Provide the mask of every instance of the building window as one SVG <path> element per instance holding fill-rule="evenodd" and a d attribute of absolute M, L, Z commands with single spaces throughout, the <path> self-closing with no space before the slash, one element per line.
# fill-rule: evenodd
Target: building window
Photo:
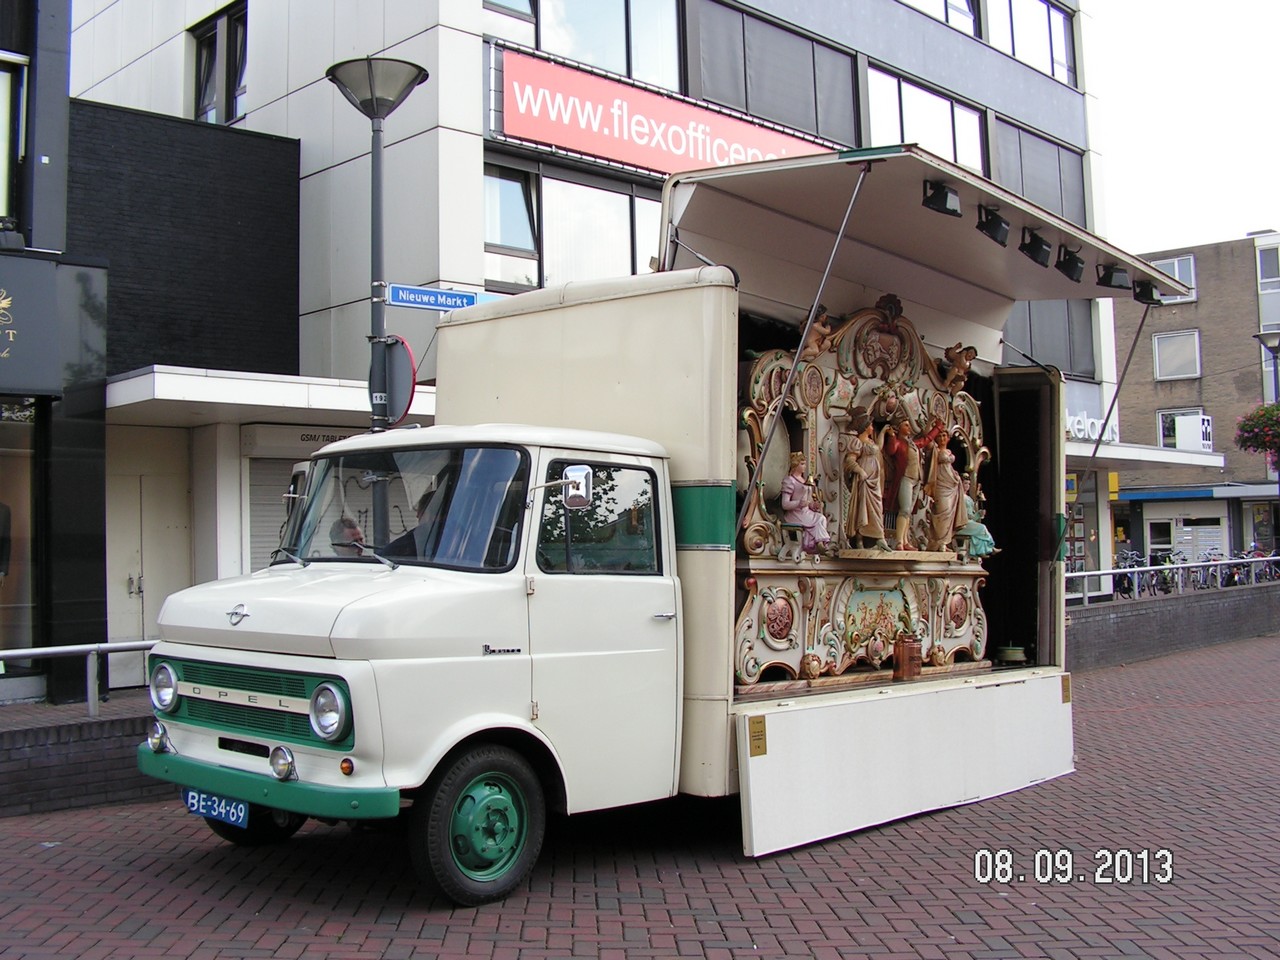
<path fill-rule="evenodd" d="M 1265 403 L 1273 403 L 1280 399 L 1275 396 L 1276 375 L 1274 370 L 1276 363 L 1275 355 L 1269 350 L 1260 344 L 1259 348 L 1262 358 L 1263 386 L 1263 398 Z M 1262 321 L 1260 332 L 1265 333 L 1280 330 L 1280 321 Z"/>
<path fill-rule="evenodd" d="M 538 5 L 539 49 L 663 88 L 680 91 L 679 51 L 676 0 L 542 0 Z M 527 4 L 504 2 L 500 4 L 516 10 L 527 10 Z"/>
<path fill-rule="evenodd" d="M 991 45 L 1046 74 L 1074 87 L 1076 83 L 1075 59 L 1071 14 L 1043 0 L 990 0 L 988 12 L 988 39 Z"/>
<path fill-rule="evenodd" d="M 242 3 L 230 6 L 192 30 L 196 48 L 195 69 L 195 119 L 206 122 L 228 124 L 243 116 L 245 108 L 245 77 L 247 42 L 247 7 Z"/>
<path fill-rule="evenodd" d="M 980 173 L 984 172 L 981 116 L 978 111 L 938 94 L 879 70 L 869 69 L 868 77 L 871 147 L 913 142 L 936 154 Z"/>
<path fill-rule="evenodd" d="M 1194 262 L 1194 258 L 1191 254 L 1162 260 L 1151 261 L 1153 266 L 1191 288 L 1190 294 L 1186 296 L 1171 295 L 1161 297 L 1164 304 L 1193 301 L 1196 299 Z"/>
<path fill-rule="evenodd" d="M 952 26 L 971 36 L 975 36 L 975 26 L 976 20 L 972 0 L 901 0 L 906 4 Z"/>
<path fill-rule="evenodd" d="M 1264 293 L 1280 291 L 1280 247 L 1272 246 L 1259 248 L 1257 252 L 1258 262 L 1259 291 Z"/>
<path fill-rule="evenodd" d="M 1035 362 L 1051 365 L 1073 376 L 1090 379 L 1096 377 L 1096 365 L 1091 304 L 1089 300 L 1015 302 L 1004 330 L 1005 347 L 1003 362 L 1012 366 Z M 1034 361 L 1027 360 L 1027 356 L 1034 357 Z"/>
<path fill-rule="evenodd" d="M 1199 330 L 1157 334 L 1153 336 L 1155 380 L 1192 379 L 1200 378 Z"/>
<path fill-rule="evenodd" d="M 505 292 L 537 288 L 540 278 L 537 237 L 538 214 L 533 173 L 486 164 L 485 169 L 485 274 L 489 288 Z"/>
<path fill-rule="evenodd" d="M 661 203 L 642 189 L 624 183 L 606 184 L 596 178 L 572 176 L 569 172 L 536 164 L 523 169 L 501 164 L 485 164 L 485 220 L 486 290 L 509 293 L 560 283 L 650 272 L 650 260 L 658 254 Z M 582 243 L 584 235 L 592 238 L 591 243 Z"/>
<path fill-rule="evenodd" d="M 690 36 L 690 95 L 850 146 L 858 143 L 854 93 L 854 62 L 851 56 L 744 13 L 707 0 L 697 0 L 689 5 L 696 13 L 692 20 L 696 36 Z"/>
<path fill-rule="evenodd" d="M 1081 226 L 1086 224 L 1084 163 L 1082 154 L 1056 144 L 1029 131 L 997 119 L 991 126 L 991 179 L 1039 205 Z"/>
<path fill-rule="evenodd" d="M 534 19 L 534 13 L 532 0 L 484 0 L 484 6 L 500 10 L 505 13 L 513 13 L 530 20 Z"/>
<path fill-rule="evenodd" d="M 1195 415 L 1197 419 L 1195 430 L 1196 443 L 1193 448 L 1199 449 L 1200 426 L 1198 418 L 1203 415 L 1203 408 L 1184 408 L 1158 411 L 1159 447 L 1177 448 L 1176 421 L 1178 417 Z"/>
<path fill-rule="evenodd" d="M 0 217 L 16 217 L 18 208 L 17 200 L 20 163 L 23 155 L 23 138 L 25 122 L 25 92 L 26 58 L 0 51 L 0 121 L 3 125 L 0 129 Z"/>

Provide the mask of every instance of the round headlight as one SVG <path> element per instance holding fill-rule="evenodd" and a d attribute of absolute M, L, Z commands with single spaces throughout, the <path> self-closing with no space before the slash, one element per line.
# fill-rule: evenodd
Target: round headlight
<path fill-rule="evenodd" d="M 345 696 L 336 685 L 327 682 L 319 685 L 312 694 L 309 706 L 309 716 L 312 729 L 318 736 L 327 741 L 334 741 L 345 735 L 348 723 L 348 706 Z"/>
<path fill-rule="evenodd" d="M 178 699 L 176 674 L 170 665 L 162 662 L 154 667 L 151 674 L 149 686 L 151 700 L 156 709 L 165 712 L 171 712 L 176 708 Z"/>
<path fill-rule="evenodd" d="M 163 724 L 158 721 L 153 719 L 147 735 L 147 743 L 149 748 L 156 754 L 165 752 L 167 748 L 168 736 L 166 729 Z"/>
<path fill-rule="evenodd" d="M 269 762 L 272 774 L 277 780 L 284 781 L 296 778 L 296 770 L 294 756 L 288 748 L 281 746 L 277 746 L 270 751 Z"/>

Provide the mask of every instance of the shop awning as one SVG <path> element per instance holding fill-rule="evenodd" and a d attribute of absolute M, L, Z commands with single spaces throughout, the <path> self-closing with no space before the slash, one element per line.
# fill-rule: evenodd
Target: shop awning
<path fill-rule="evenodd" d="M 873 305 L 885 293 L 896 294 L 923 337 L 936 343 L 972 342 L 986 361 L 1001 362 L 1000 336 L 1014 301 L 1131 297 L 1134 291 L 1098 285 L 1099 267 L 1123 268 L 1130 282 L 1146 281 L 1166 295 L 1189 293 L 1183 285 L 1137 257 L 975 173 L 910 144 L 771 161 L 672 175 L 664 187 L 663 214 L 666 231 L 659 269 L 675 269 L 710 262 L 734 267 L 740 277 L 743 308 L 797 324 L 805 321 L 860 174 L 867 172 L 836 252 L 830 276 L 820 298 L 833 315 Z M 922 205 L 926 183 L 952 189 L 960 216 L 948 215 Z M 1025 228 L 1033 230 L 1049 248 L 1049 266 L 1041 266 L 1018 250 Z M 1008 223 L 1007 247 L 977 229 L 980 205 Z M 1083 261 L 1082 279 L 1076 283 L 1054 266 L 1064 249 Z"/>

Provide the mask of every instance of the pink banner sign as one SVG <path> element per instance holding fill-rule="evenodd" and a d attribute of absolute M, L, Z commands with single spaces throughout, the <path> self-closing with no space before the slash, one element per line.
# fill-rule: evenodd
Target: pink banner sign
<path fill-rule="evenodd" d="M 627 84 L 506 49 L 503 55 L 504 96 L 503 107 L 503 131 L 506 136 L 536 142 L 665 174 L 746 162 L 827 152 L 820 145 Z"/>

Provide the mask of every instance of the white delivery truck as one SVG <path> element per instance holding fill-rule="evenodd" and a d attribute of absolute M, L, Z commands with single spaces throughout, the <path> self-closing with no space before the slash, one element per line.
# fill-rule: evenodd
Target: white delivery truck
<path fill-rule="evenodd" d="M 504 897 L 537 860 L 548 810 L 573 813 L 671 797 L 740 795 L 745 854 L 755 856 L 913 814 L 1016 790 L 1072 770 L 1071 681 L 1063 666 L 1064 439 L 1060 374 L 1044 366 L 1002 367 L 1002 328 L 1015 301 L 1086 298 L 1181 287 L 1139 260 L 967 170 L 908 146 L 674 175 L 665 186 L 663 244 L 655 273 L 547 288 L 451 313 L 440 320 L 436 426 L 352 436 L 318 450 L 272 566 L 251 575 L 193 587 L 168 598 L 148 667 L 157 723 L 137 755 L 142 771 L 178 784 L 187 807 L 223 838 L 247 845 L 288 838 L 303 822 L 407 817 L 414 867 L 456 901 L 473 904 Z"/>

